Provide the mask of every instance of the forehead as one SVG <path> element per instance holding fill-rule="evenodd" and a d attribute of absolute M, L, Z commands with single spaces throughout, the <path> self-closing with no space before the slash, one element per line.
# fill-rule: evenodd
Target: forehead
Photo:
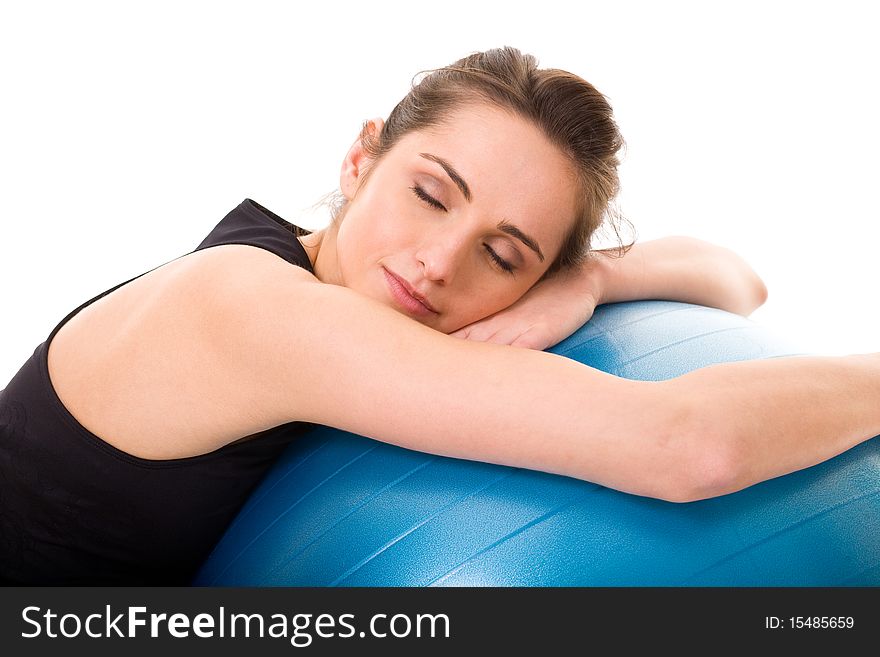
<path fill-rule="evenodd" d="M 421 157 L 420 153 L 429 153 L 447 160 L 467 183 L 472 194 L 471 205 L 494 223 L 503 220 L 513 223 L 537 239 L 548 256 L 557 252 L 574 219 L 579 191 L 574 168 L 568 157 L 531 122 L 487 103 L 463 107 L 451 113 L 443 124 L 405 135 L 388 155 L 395 152 L 399 163 L 439 170 L 445 176 L 440 167 Z"/>

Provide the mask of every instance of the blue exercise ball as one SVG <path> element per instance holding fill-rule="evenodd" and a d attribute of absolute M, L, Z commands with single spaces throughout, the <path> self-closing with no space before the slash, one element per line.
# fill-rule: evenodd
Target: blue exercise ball
<path fill-rule="evenodd" d="M 253 493 L 197 575 L 195 585 L 254 586 L 859 586 L 880 585 L 880 439 L 870 440 L 824 463 L 720 497 L 683 504 L 632 495 L 569 477 L 420 453 L 329 428 L 319 428 L 291 445 Z M 551 351 L 622 377 L 645 380 L 667 379 L 715 363 L 803 354 L 789 342 L 748 319 L 719 310 L 677 302 L 643 301 L 600 306 L 590 321 Z"/>

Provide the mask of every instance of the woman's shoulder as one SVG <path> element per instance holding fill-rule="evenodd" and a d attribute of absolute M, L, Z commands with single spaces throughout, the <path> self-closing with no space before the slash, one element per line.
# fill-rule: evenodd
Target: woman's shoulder
<path fill-rule="evenodd" d="M 273 279 L 288 289 L 318 281 L 310 272 L 291 264 L 265 249 L 232 243 L 199 250 L 158 267 L 87 306 L 62 326 L 50 342 L 48 356 L 50 380 L 63 404 L 85 428 L 117 448 L 143 458 L 174 458 L 204 453 L 272 426 L 261 408 L 259 397 L 235 380 L 225 368 L 230 359 L 222 351 L 236 332 L 229 309 L 246 296 L 256 305 L 273 302 L 266 287 Z"/>
<path fill-rule="evenodd" d="M 188 312 L 193 312 L 222 321 L 213 330 L 220 332 L 237 330 L 236 316 L 247 312 L 250 307 L 271 307 L 283 302 L 288 309 L 295 300 L 298 290 L 322 288 L 326 287 L 311 271 L 291 263 L 270 251 L 256 246 L 237 244 L 226 244 L 195 252 L 185 257 L 189 260 L 181 268 L 172 284 L 176 300 L 175 307 Z"/>
<path fill-rule="evenodd" d="M 243 296 L 258 304 L 271 301 L 270 286 L 272 281 L 281 286 L 314 283 L 320 282 L 313 273 L 300 266 L 294 265 L 267 249 L 247 244 L 223 244 L 195 251 L 152 271 L 131 283 L 127 287 L 140 283 L 140 289 L 132 288 L 130 293 L 144 302 L 150 301 L 156 304 L 156 311 L 172 314 L 180 313 L 197 314 L 206 317 L 231 305 L 240 304 Z"/>
<path fill-rule="evenodd" d="M 302 267 L 294 265 L 271 251 L 262 247 L 248 244 L 222 244 L 192 252 L 178 260 L 187 262 L 181 269 L 193 283 L 203 283 L 207 280 L 242 276 L 246 271 L 251 277 L 263 274 L 281 274 L 288 277 L 306 282 L 319 282 L 313 273 Z"/>
<path fill-rule="evenodd" d="M 269 250 L 248 244 L 223 244 L 193 252 L 169 262 L 135 279 L 98 300 L 73 317 L 61 330 L 68 330 L 68 325 L 78 322 L 91 324 L 91 328 L 124 329 L 124 334 L 147 330 L 152 327 L 151 321 L 166 326 L 189 322 L 206 324 L 203 329 L 222 330 L 222 325 L 207 326 L 215 313 L 240 303 L 244 296 L 257 305 L 275 299 L 270 293 L 271 280 L 278 285 L 320 283 L 313 274 L 300 266 L 293 265 Z M 180 332 L 169 332 L 165 337 L 170 339 Z"/>

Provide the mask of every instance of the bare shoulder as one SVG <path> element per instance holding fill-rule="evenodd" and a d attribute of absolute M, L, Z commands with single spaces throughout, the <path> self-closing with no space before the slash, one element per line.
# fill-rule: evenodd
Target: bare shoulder
<path fill-rule="evenodd" d="M 231 328 L 224 323 L 231 301 L 247 295 L 255 305 L 262 305 L 263 284 L 247 289 L 243 287 L 258 281 L 317 283 L 313 275 L 263 249 L 244 245 L 222 245 L 188 254 L 147 273 L 83 309 L 60 329 L 50 344 L 48 358 L 51 383 L 63 404 L 80 424 L 106 442 L 123 451 L 143 458 L 158 459 L 177 458 L 204 453 L 269 427 L 259 391 L 241 387 L 226 374 L 226 355 L 217 351 Z"/>
<path fill-rule="evenodd" d="M 240 244 L 225 244 L 191 254 L 187 257 L 199 257 L 201 261 L 200 266 L 206 268 L 216 265 L 221 266 L 227 265 L 255 267 L 276 272 L 284 271 L 291 276 L 299 278 L 304 281 L 319 282 L 313 274 L 299 266 L 293 265 L 275 254 L 265 249 L 255 246 Z"/>

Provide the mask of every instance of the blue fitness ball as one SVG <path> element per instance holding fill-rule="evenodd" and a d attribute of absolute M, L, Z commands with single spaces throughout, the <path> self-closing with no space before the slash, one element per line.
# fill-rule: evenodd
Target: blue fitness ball
<path fill-rule="evenodd" d="M 880 439 L 869 440 L 826 462 L 725 496 L 683 504 L 631 495 L 569 477 L 420 453 L 329 428 L 319 428 L 291 444 L 251 496 L 197 574 L 195 585 L 263 586 L 877 586 L 880 580 Z M 645 380 L 667 379 L 715 363 L 803 354 L 786 340 L 746 318 L 719 310 L 677 302 L 641 301 L 600 306 L 587 324 L 550 351 L 622 377 Z"/>

